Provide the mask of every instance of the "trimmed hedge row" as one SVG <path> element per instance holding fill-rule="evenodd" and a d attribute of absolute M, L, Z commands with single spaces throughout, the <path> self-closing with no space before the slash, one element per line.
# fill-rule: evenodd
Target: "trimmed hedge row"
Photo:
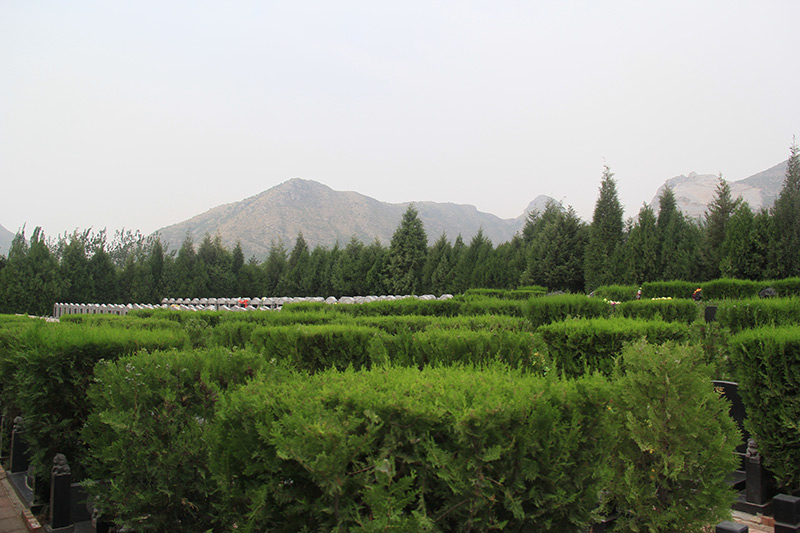
<path fill-rule="evenodd" d="M 746 300 L 721 302 L 718 306 L 715 319 L 723 326 L 728 328 L 734 333 L 742 330 L 770 326 L 774 327 L 800 324 L 800 297 L 765 299 L 755 298 Z"/>
<path fill-rule="evenodd" d="M 767 327 L 742 331 L 730 339 L 732 357 L 740 386 L 739 390 L 748 414 L 744 425 L 755 439 L 768 467 L 774 474 L 780 486 L 792 491 L 800 489 L 800 327 L 795 326 Z"/>
<path fill-rule="evenodd" d="M 601 299 L 581 295 L 563 294 L 528 300 L 525 305 L 525 317 L 532 323 L 533 327 L 537 327 L 570 318 L 595 318 L 607 316 L 611 313 L 611 306 Z"/>
<path fill-rule="evenodd" d="M 464 298 L 477 297 L 485 297 L 515 300 L 526 300 L 533 297 L 544 296 L 547 292 L 547 288 L 540 286 L 526 286 L 514 290 L 492 289 L 481 288 L 469 289 L 463 293 Z"/>
<path fill-rule="evenodd" d="M 86 448 L 81 444 L 80 431 L 88 416 L 86 391 L 92 379 L 95 364 L 102 360 L 111 360 L 142 350 L 158 350 L 187 347 L 188 338 L 185 332 L 173 329 L 134 330 L 95 325 L 46 323 L 41 321 L 34 327 L 24 330 L 14 351 L 5 354 L 0 362 L 0 374 L 2 405 L 8 415 L 23 415 L 31 461 L 47 487 L 53 455 L 63 452 L 74 466 L 73 476 L 81 480 Z"/>
<path fill-rule="evenodd" d="M 659 318 L 670 322 L 675 321 L 690 324 L 694 322 L 698 317 L 698 307 L 697 303 L 689 299 L 659 299 L 655 300 L 638 300 L 623 302 L 615 306 L 616 312 L 624 317 L 650 320 Z"/>
<path fill-rule="evenodd" d="M 596 371 L 609 375 L 614 368 L 616 359 L 620 356 L 625 345 L 637 339 L 646 338 L 650 343 L 659 344 L 669 341 L 686 342 L 689 338 L 689 329 L 687 325 L 676 322 L 666 322 L 659 320 L 636 320 L 628 318 L 597 318 L 593 319 L 573 319 L 542 326 L 537 330 L 547 348 L 549 356 L 559 371 L 568 377 L 575 377 Z"/>
<path fill-rule="evenodd" d="M 612 392 L 607 383 L 595 376 L 570 383 L 529 377 L 496 368 L 478 372 L 464 368 L 416 369 L 394 368 L 360 372 L 325 372 L 314 377 L 285 382 L 257 381 L 222 398 L 214 428 L 210 455 L 213 469 L 218 478 L 226 521 L 245 531 L 277 530 L 282 531 L 351 529 L 419 531 L 484 531 L 505 527 L 515 530 L 577 530 L 588 524 L 608 478 L 606 443 L 611 437 L 607 406 Z"/>
<path fill-rule="evenodd" d="M 533 376 L 495 364 L 477 370 L 469 367 L 413 368 L 386 367 L 367 371 L 325 371 L 312 376 L 294 375 L 247 352 L 141 354 L 98 366 L 98 380 L 91 390 L 92 413 L 84 433 L 93 453 L 93 472 L 108 482 L 92 488 L 102 509 L 120 524 L 142 531 L 187 530 L 297 531 L 312 530 L 490 531 L 502 528 L 515 531 L 578 531 L 593 521 L 603 501 L 617 508 L 623 530 L 694 531 L 725 516 L 734 495 L 725 481 L 735 462 L 732 452 L 739 439 L 724 402 L 710 386 L 696 349 L 637 344 L 625 352 L 627 370 L 613 381 L 594 375 L 572 380 Z M 253 371 L 256 380 L 239 387 Z"/>
<path fill-rule="evenodd" d="M 697 287 L 703 289 L 703 299 L 723 300 L 728 299 L 744 299 L 756 297 L 761 290 L 770 287 L 774 288 L 780 297 L 795 297 L 800 296 L 800 277 L 777 280 L 756 281 L 725 278 L 700 283 L 696 282 L 676 281 L 650 282 L 642 284 L 643 297 L 650 298 L 659 297 L 690 298 Z"/>

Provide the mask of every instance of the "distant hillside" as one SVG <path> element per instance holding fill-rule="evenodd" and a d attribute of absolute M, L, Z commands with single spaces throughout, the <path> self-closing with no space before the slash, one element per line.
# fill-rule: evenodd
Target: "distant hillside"
<path fill-rule="evenodd" d="M 713 200 L 719 180 L 717 175 L 707 174 L 699 175 L 693 172 L 686 176 L 682 175 L 667 180 L 657 191 L 651 205 L 658 210 L 658 199 L 667 185 L 673 189 L 678 207 L 686 214 L 692 217 L 703 217 L 709 203 Z M 787 165 L 786 160 L 776 166 L 742 180 L 729 182 L 734 198 L 743 198 L 755 212 L 763 207 L 770 208 L 779 194 L 783 184 Z"/>
<path fill-rule="evenodd" d="M 11 232 L 1 225 L 0 226 L 0 255 L 7 256 L 13 239 L 15 234 Z"/>
<path fill-rule="evenodd" d="M 300 231 L 311 248 L 316 245 L 331 246 L 337 242 L 343 247 L 354 236 L 364 243 L 370 243 L 377 239 L 387 246 L 409 203 L 393 204 L 385 203 L 355 192 L 336 191 L 318 182 L 295 178 L 242 201 L 219 206 L 185 221 L 157 230 L 163 240 L 172 249 L 178 249 L 188 233 L 197 245 L 206 233 L 213 235 L 219 233 L 224 245 L 230 248 L 240 241 L 246 256 L 264 257 L 268 252 L 272 242 L 283 242 L 288 248 L 292 247 Z M 431 244 L 444 232 L 451 241 L 459 234 L 467 243 L 482 227 L 484 233 L 495 245 L 509 240 L 523 227 L 527 211 L 517 218 L 509 220 L 478 211 L 474 206 L 420 201 L 414 203 Z M 530 206 L 544 205 L 547 197 L 539 197 Z"/>

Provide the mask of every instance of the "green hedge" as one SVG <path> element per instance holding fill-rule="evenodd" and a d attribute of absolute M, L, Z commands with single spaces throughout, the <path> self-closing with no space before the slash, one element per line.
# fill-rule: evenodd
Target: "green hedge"
<path fill-rule="evenodd" d="M 734 332 L 767 326 L 800 325 L 800 298 L 795 297 L 781 298 L 766 299 L 754 298 L 738 301 L 728 301 L 720 302 L 717 308 L 716 319 L 720 324 Z"/>
<path fill-rule="evenodd" d="M 736 370 L 740 392 L 748 414 L 744 425 L 756 441 L 767 466 L 774 474 L 780 486 L 786 488 L 789 492 L 800 489 L 800 431 L 797 426 L 800 419 L 800 327 L 796 326 L 777 327 L 766 327 L 743 331 L 731 337 L 730 341 L 732 361 Z"/>
<path fill-rule="evenodd" d="M 471 364 L 484 364 L 490 362 L 501 361 L 513 368 L 519 368 L 532 372 L 544 373 L 544 361 L 534 355 L 534 338 L 532 333 L 526 332 L 457 329 L 431 329 L 408 335 L 398 335 L 381 339 L 386 350 L 386 361 L 395 365 L 422 368 L 428 366 L 452 365 L 456 363 Z"/>
<path fill-rule="evenodd" d="M 624 302 L 636 299 L 637 293 L 639 289 L 639 285 L 607 285 L 596 288 L 593 292 L 593 297 L 620 302 Z"/>
<path fill-rule="evenodd" d="M 636 300 L 623 302 L 616 306 L 616 311 L 620 316 L 632 318 L 645 319 L 654 319 L 659 318 L 665 321 L 673 322 L 674 321 L 690 324 L 694 322 L 698 317 L 698 304 L 694 301 L 690 299 L 660 299 L 652 300 L 648 299 L 646 300 Z"/>
<path fill-rule="evenodd" d="M 779 297 L 800 297 L 800 277 L 792 277 L 794 278 L 789 278 L 778 280 L 763 282 L 764 288 L 771 287 L 775 289 Z"/>
<path fill-rule="evenodd" d="M 462 301 L 458 299 L 438 300 L 422 300 L 410 297 L 391 301 L 378 301 L 360 304 L 340 304 L 332 305 L 331 308 L 336 312 L 357 316 L 379 316 L 402 315 L 440 316 L 449 317 L 459 315 L 462 310 Z"/>
<path fill-rule="evenodd" d="M 87 468 L 92 479 L 100 481 L 89 485 L 90 492 L 95 498 L 95 505 L 107 519 L 113 519 L 118 526 L 127 526 L 139 531 L 204 531 L 213 529 L 216 486 L 209 472 L 206 437 L 213 420 L 219 398 L 226 390 L 240 385 L 258 373 L 276 379 L 282 374 L 279 368 L 266 362 L 262 355 L 240 350 L 231 351 L 218 348 L 208 351 L 187 352 L 179 351 L 144 353 L 99 363 L 95 370 L 95 380 L 88 393 L 91 412 L 81 436 L 90 444 Z M 221 525 L 219 530 L 231 530 Z"/>
<path fill-rule="evenodd" d="M 469 368 L 429 369 L 390 368 L 361 372 L 324 372 L 307 379 L 257 381 L 222 397 L 215 421 L 210 458 L 222 495 L 221 520 L 244 531 L 308 531 L 312 530 L 485 531 L 501 528 L 516 531 L 577 531 L 589 524 L 607 480 L 608 444 L 613 441 L 608 422 L 609 384 L 597 377 L 565 382 L 528 376 L 495 366 L 478 372 Z"/>
<path fill-rule="evenodd" d="M 142 350 L 156 350 L 187 346 L 188 336 L 180 330 L 132 330 L 108 327 L 67 324 L 44 324 L 29 330 L 25 336 L 20 351 L 7 357 L 3 364 L 4 369 L 13 368 L 13 374 L 3 376 L 2 404 L 5 411 L 17 412 L 24 416 L 27 441 L 31 455 L 31 461 L 47 486 L 53 456 L 57 453 L 64 453 L 73 467 L 73 478 L 80 480 L 83 474 L 82 467 L 86 451 L 80 440 L 80 431 L 88 416 L 86 391 L 93 378 L 94 365 L 101 360 L 112 360 Z"/>
<path fill-rule="evenodd" d="M 516 300 L 526 300 L 533 297 L 544 296 L 547 292 L 547 288 L 540 286 L 525 286 L 514 290 L 494 289 L 481 288 L 475 289 L 469 289 L 462 294 L 467 299 L 473 297 L 485 297 Z"/>
<path fill-rule="evenodd" d="M 703 295 L 703 299 L 724 300 L 732 299 L 735 300 L 757 297 L 760 290 L 766 286 L 763 282 L 757 282 L 749 280 L 743 280 L 728 278 L 723 278 L 702 283 Z"/>
<path fill-rule="evenodd" d="M 660 281 L 658 282 L 646 282 L 642 284 L 642 297 L 647 299 L 654 298 L 680 298 L 684 299 L 691 298 L 695 290 L 703 285 L 697 282 L 675 281 Z"/>
<path fill-rule="evenodd" d="M 599 318 L 595 319 L 573 319 L 542 326 L 537 331 L 541 336 L 547 348 L 549 356 L 559 370 L 569 377 L 579 376 L 591 371 L 600 371 L 609 375 L 615 366 L 615 358 L 619 357 L 625 344 L 644 337 L 650 342 L 656 344 L 668 341 L 687 341 L 689 337 L 689 330 L 687 325 L 676 322 L 666 322 L 659 320 L 636 320 L 628 318 Z"/>
<path fill-rule="evenodd" d="M 593 318 L 607 316 L 612 312 L 611 306 L 600 298 L 593 298 L 582 295 L 563 294 L 528 300 L 525 304 L 525 317 L 536 327 L 570 318 Z"/>
<path fill-rule="evenodd" d="M 385 361 L 386 357 L 383 339 L 387 335 L 378 329 L 369 327 L 335 324 L 330 325 L 313 325 L 268 327 L 262 326 L 254 330 L 251 335 L 251 342 L 253 347 L 264 352 L 266 356 L 299 369 L 315 372 L 335 367 L 341 369 L 352 365 L 356 368 L 369 367 L 374 359 Z"/>

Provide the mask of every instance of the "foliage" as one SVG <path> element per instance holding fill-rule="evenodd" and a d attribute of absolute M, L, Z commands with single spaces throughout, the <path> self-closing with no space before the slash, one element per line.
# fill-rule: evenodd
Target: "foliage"
<path fill-rule="evenodd" d="M 686 299 L 691 298 L 694 292 L 701 284 L 689 281 L 663 281 L 659 282 L 642 283 L 642 297 L 647 299 L 654 298 L 673 298 Z"/>
<path fill-rule="evenodd" d="M 493 365 L 477 374 L 472 368 L 407 369 L 385 368 L 364 372 L 325 372 L 310 378 L 256 381 L 223 397 L 215 419 L 210 459 L 221 489 L 227 521 L 246 531 L 277 531 L 375 529 L 457 531 L 486 531 L 495 529 L 555 531 L 579 530 L 589 523 L 607 478 L 606 455 L 609 386 L 597 377 L 568 382 L 534 378 Z"/>
<path fill-rule="evenodd" d="M 800 433 L 797 428 L 800 414 L 800 327 L 795 326 L 765 327 L 743 331 L 730 338 L 731 356 L 740 386 L 740 391 L 748 416 L 744 425 L 755 440 L 768 468 L 772 471 L 779 485 L 789 492 L 800 489 Z"/>
<path fill-rule="evenodd" d="M 546 346 L 550 358 L 556 366 L 558 371 L 568 377 L 574 377 L 597 371 L 610 375 L 625 345 L 634 341 L 645 337 L 649 343 L 658 344 L 668 341 L 687 341 L 689 336 L 688 327 L 684 324 L 654 320 L 637 320 L 629 318 L 594 318 L 592 319 L 570 319 L 541 326 L 537 331 Z"/>
<path fill-rule="evenodd" d="M 584 272 L 586 283 L 586 290 L 590 291 L 599 286 L 613 283 L 619 274 L 619 257 L 622 251 L 623 235 L 623 209 L 617 195 L 616 183 L 608 166 L 605 165 L 598 198 L 595 207 L 585 252 Z"/>
<path fill-rule="evenodd" d="M 217 490 L 208 470 L 206 435 L 213 420 L 219 396 L 229 389 L 239 386 L 256 374 L 273 379 L 282 373 L 257 353 L 215 349 L 195 352 L 176 351 L 145 353 L 124 357 L 115 362 L 103 361 L 96 366 L 94 382 L 88 393 L 91 414 L 82 433 L 83 439 L 90 443 L 88 470 L 92 478 L 101 482 L 88 485 L 96 506 L 105 517 L 110 517 L 120 526 L 134 527 L 136 531 L 204 531 L 213 528 L 215 514 L 212 507 Z"/>
<path fill-rule="evenodd" d="M 390 291 L 396 294 L 415 294 L 421 287 L 422 274 L 427 250 L 427 238 L 422 222 L 418 217 L 418 213 L 412 203 L 407 209 L 403 216 L 399 226 L 393 235 L 388 255 L 388 284 Z"/>
<path fill-rule="evenodd" d="M 776 262 L 776 277 L 790 277 L 800 276 L 800 227 L 800 150 L 794 141 L 790 149 L 790 156 L 788 160 L 786 174 L 782 190 L 776 200 L 772 211 L 775 228 Z"/>
<path fill-rule="evenodd" d="M 756 298 L 722 302 L 718 305 L 716 320 L 723 326 L 735 333 L 746 329 L 800 325 L 800 298 L 796 297 L 789 298 L 761 299 Z"/>
<path fill-rule="evenodd" d="M 591 318 L 607 316 L 611 313 L 610 305 L 598 298 L 592 298 L 582 295 L 563 294 L 528 300 L 525 305 L 525 316 L 531 323 L 535 327 L 563 320 L 567 318 Z"/>
<path fill-rule="evenodd" d="M 612 452 L 614 474 L 608 495 L 619 516 L 615 527 L 625 531 L 671 532 L 694 532 L 728 517 L 735 495 L 727 481 L 736 464 L 734 450 L 741 439 L 733 421 L 728 416 L 729 405 L 710 385 L 710 375 L 698 349 L 677 345 L 656 345 L 639 341 L 623 351 L 625 373 L 617 374 L 617 393 L 612 408 L 619 426 L 619 438 L 614 441 Z"/>
<path fill-rule="evenodd" d="M 596 288 L 593 292 L 593 296 L 597 298 L 621 302 L 637 299 L 636 298 L 640 285 L 633 285 L 604 285 Z"/>
<path fill-rule="evenodd" d="M 79 436 L 88 415 L 86 391 L 92 379 L 94 365 L 102 359 L 113 360 L 140 350 L 153 350 L 184 346 L 188 339 L 183 331 L 172 329 L 133 330 L 106 326 L 77 324 L 51 324 L 42 322 L 31 328 L 27 328 L 21 336 L 13 353 L 7 355 L 3 364 L 4 369 L 14 368 L 13 374 L 3 376 L 2 402 L 4 409 L 18 412 L 24 417 L 27 437 L 32 463 L 47 485 L 52 458 L 57 453 L 65 454 L 73 467 L 73 476 L 80 481 L 86 451 Z"/>
<path fill-rule="evenodd" d="M 719 277 L 722 246 L 726 236 L 730 217 L 740 204 L 740 200 L 733 200 L 730 187 L 726 180 L 720 175 L 718 184 L 714 197 L 707 207 L 704 220 L 705 224 L 705 232 L 701 250 L 703 262 L 705 279 L 714 279 Z"/>
<path fill-rule="evenodd" d="M 698 316 L 698 306 L 693 300 L 685 299 L 662 299 L 652 300 L 647 299 L 623 302 L 616 307 L 617 312 L 624 317 L 647 319 L 659 318 L 665 321 L 676 321 L 690 324 L 696 320 Z"/>

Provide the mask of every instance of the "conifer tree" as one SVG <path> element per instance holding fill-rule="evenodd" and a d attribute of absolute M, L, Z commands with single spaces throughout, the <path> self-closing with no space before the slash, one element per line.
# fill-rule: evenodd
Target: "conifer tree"
<path fill-rule="evenodd" d="M 741 202 L 731 216 L 729 220 L 725 238 L 720 246 L 720 272 L 722 276 L 740 279 L 748 279 L 755 280 L 762 279 L 765 265 L 763 256 L 759 256 L 755 230 L 755 216 L 747 202 Z"/>
<path fill-rule="evenodd" d="M 639 212 L 637 220 L 629 234 L 625 248 L 626 252 L 625 256 L 626 278 L 629 283 L 638 284 L 659 280 L 659 254 L 660 242 L 656 216 L 650 206 L 645 203 Z"/>
<path fill-rule="evenodd" d="M 272 242 L 267 259 L 263 265 L 264 277 L 264 285 L 263 289 L 266 296 L 276 297 L 285 295 L 286 291 L 285 285 L 285 272 L 287 268 L 287 251 L 282 242 Z"/>
<path fill-rule="evenodd" d="M 528 254 L 527 266 L 521 281 L 523 285 L 540 285 L 552 290 L 562 290 L 578 292 L 583 289 L 585 282 L 583 267 L 585 259 L 584 254 L 587 237 L 587 228 L 570 206 L 566 211 L 559 203 L 549 201 L 543 213 L 530 216 L 529 235 L 531 239 Z"/>
<path fill-rule="evenodd" d="M 616 184 L 609 167 L 605 165 L 598 198 L 596 203 L 585 253 L 585 265 L 586 290 L 590 291 L 602 285 L 615 283 L 620 272 L 619 259 L 622 249 L 624 224 L 623 219 L 623 209 L 617 195 Z"/>
<path fill-rule="evenodd" d="M 730 217 L 739 204 L 739 200 L 734 200 L 731 193 L 730 186 L 720 173 L 719 181 L 714 197 L 708 206 L 704 217 L 705 221 L 703 244 L 701 255 L 703 259 L 704 280 L 717 279 L 720 275 L 720 253 L 722 244 L 725 238 Z"/>
<path fill-rule="evenodd" d="M 388 281 L 390 290 L 397 294 L 414 294 L 422 285 L 422 273 L 427 252 L 427 238 L 422 222 L 418 217 L 418 213 L 412 203 L 404 214 L 400 223 L 393 235 L 388 254 Z"/>
<path fill-rule="evenodd" d="M 69 242 L 63 249 L 59 266 L 59 270 L 61 282 L 59 300 L 64 302 L 79 303 L 91 303 L 92 286 L 87 255 L 86 256 L 87 233 L 80 234 L 74 231 Z"/>
<path fill-rule="evenodd" d="M 790 156 L 787 162 L 787 168 L 782 190 L 776 200 L 773 210 L 773 214 L 775 234 L 776 269 L 778 277 L 791 277 L 800 276 L 800 153 L 797 145 L 794 141 L 790 149 Z"/>
<path fill-rule="evenodd" d="M 88 269 L 90 277 L 92 281 L 92 290 L 90 301 L 98 303 L 121 303 L 117 283 L 117 272 L 112 261 L 105 249 L 105 242 L 104 237 L 101 240 L 95 243 L 93 252 L 88 261 Z"/>

